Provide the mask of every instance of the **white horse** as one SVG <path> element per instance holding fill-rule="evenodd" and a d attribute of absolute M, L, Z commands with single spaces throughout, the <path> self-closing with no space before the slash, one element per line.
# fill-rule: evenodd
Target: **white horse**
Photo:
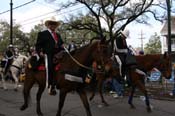
<path fill-rule="evenodd" d="M 28 59 L 28 57 L 24 55 L 20 54 L 16 57 L 18 58 L 14 58 L 13 62 L 9 69 L 11 75 L 15 82 L 14 89 L 16 91 L 17 91 L 19 83 L 19 77 L 21 73 L 24 73 L 24 68 L 25 64 Z M 2 84 L 4 89 L 7 90 L 7 86 L 5 80 L 5 75 L 3 75 L 3 70 L 5 69 L 1 68 L 1 72 Z"/>

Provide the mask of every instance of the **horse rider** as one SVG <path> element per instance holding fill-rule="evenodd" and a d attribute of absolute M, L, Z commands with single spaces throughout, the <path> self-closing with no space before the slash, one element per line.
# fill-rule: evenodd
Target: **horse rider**
<path fill-rule="evenodd" d="M 6 63 L 4 69 L 4 74 L 6 74 L 9 68 L 13 61 L 13 59 L 15 55 L 14 51 L 15 53 L 14 48 L 14 47 L 11 43 L 7 48 L 7 49 L 4 54 L 4 59 L 5 57 Z"/>
<path fill-rule="evenodd" d="M 37 54 L 41 57 L 47 56 L 44 58 L 47 58 L 48 65 L 47 70 L 48 68 L 48 80 L 49 94 L 52 95 L 56 95 L 55 85 L 56 85 L 55 75 L 53 59 L 54 55 L 59 52 L 63 50 L 64 48 L 63 41 L 60 34 L 56 32 L 56 29 L 60 26 L 60 22 L 52 18 L 53 19 L 47 20 L 45 21 L 45 25 L 47 28 L 47 29 L 38 33 L 37 41 L 35 47 Z"/>
<path fill-rule="evenodd" d="M 121 75 L 124 79 L 126 68 L 125 69 L 126 64 L 126 57 L 128 53 L 128 49 L 126 40 L 127 38 L 128 36 L 129 38 L 129 30 L 123 30 L 125 31 L 121 31 L 118 35 L 114 41 L 114 57 L 118 63 L 119 65 L 120 77 Z"/>

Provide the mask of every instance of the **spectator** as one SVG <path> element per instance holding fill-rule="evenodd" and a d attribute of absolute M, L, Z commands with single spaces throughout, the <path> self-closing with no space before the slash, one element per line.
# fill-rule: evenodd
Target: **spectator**
<path fill-rule="evenodd" d="M 109 84 L 110 88 L 110 95 L 111 93 L 114 98 L 123 97 L 124 93 L 124 89 L 122 81 L 114 77 L 112 78 L 110 78 L 106 80 L 104 84 Z"/>
<path fill-rule="evenodd" d="M 68 46 L 68 50 L 71 51 L 75 50 L 77 47 L 75 44 L 76 43 L 72 40 L 70 44 Z"/>
<path fill-rule="evenodd" d="M 144 51 L 142 50 L 140 50 L 139 53 L 139 55 L 144 55 Z"/>

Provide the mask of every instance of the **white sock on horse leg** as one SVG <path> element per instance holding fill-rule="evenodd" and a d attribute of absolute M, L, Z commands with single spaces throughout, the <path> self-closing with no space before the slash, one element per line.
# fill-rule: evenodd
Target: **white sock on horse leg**
<path fill-rule="evenodd" d="M 122 68 L 121 70 L 122 66 L 122 63 L 118 55 L 115 55 L 116 60 L 119 65 L 119 71 L 121 77 L 122 75 Z"/>
<path fill-rule="evenodd" d="M 135 72 L 137 72 L 139 74 L 146 76 L 146 73 L 139 69 L 136 69 Z"/>

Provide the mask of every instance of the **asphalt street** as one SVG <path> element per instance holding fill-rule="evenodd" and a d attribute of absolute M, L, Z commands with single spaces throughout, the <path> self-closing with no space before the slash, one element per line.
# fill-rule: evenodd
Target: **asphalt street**
<path fill-rule="evenodd" d="M 109 104 L 109 106 L 104 106 L 101 104 L 99 95 L 97 94 L 94 99 L 94 100 L 90 102 L 90 109 L 91 107 L 92 116 L 175 116 L 175 101 L 161 100 L 150 99 L 151 104 L 152 108 L 152 112 L 150 113 L 147 112 L 146 109 L 144 102 L 139 98 L 141 97 L 135 97 L 133 103 L 135 104 L 136 108 L 137 109 L 131 109 L 127 103 L 127 96 L 122 97 L 124 98 L 119 98 L 115 99 L 109 94 L 105 94 L 105 98 L 106 100 Z M 32 98 L 30 103 L 29 108 L 24 111 L 19 110 L 21 105 L 23 104 L 22 87 L 16 92 L 13 90 L 12 86 L 10 86 L 8 91 L 6 91 L 1 88 L 0 91 L 0 116 L 37 116 L 36 111 L 36 99 L 35 101 L 36 96 L 37 86 L 33 87 L 31 93 L 31 98 Z M 77 93 L 69 93 L 67 97 L 63 108 L 62 115 L 63 116 L 86 116 L 86 113 L 79 97 Z M 59 90 L 57 95 L 56 96 L 52 96 L 48 95 L 46 89 L 42 97 L 41 104 L 41 109 L 44 115 L 45 116 L 55 116 L 57 111 L 59 98 Z"/>

